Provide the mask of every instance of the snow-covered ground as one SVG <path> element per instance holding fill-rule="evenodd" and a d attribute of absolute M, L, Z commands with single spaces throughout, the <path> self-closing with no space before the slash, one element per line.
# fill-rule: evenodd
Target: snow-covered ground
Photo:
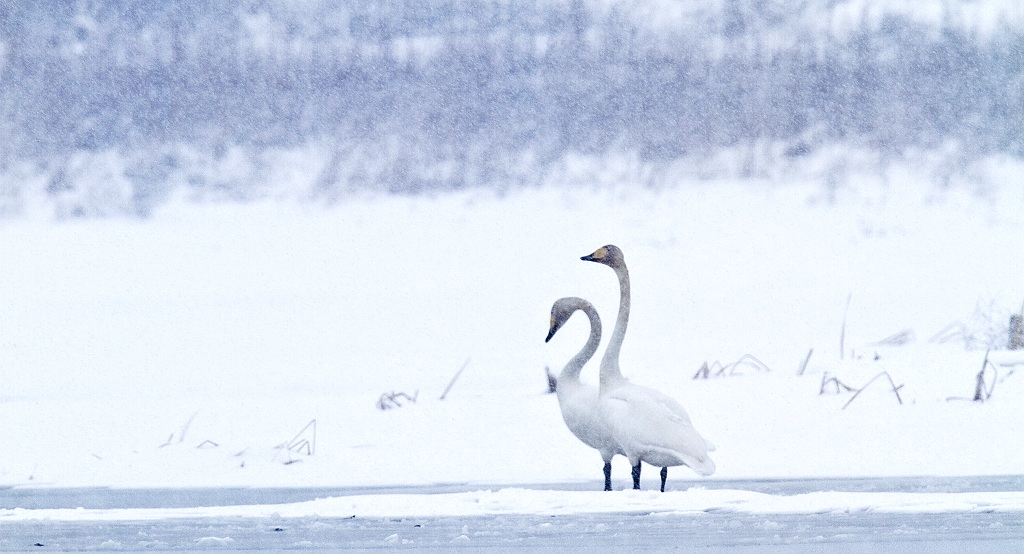
<path fill-rule="evenodd" d="M 188 519 L 201 518 L 293 518 L 315 516 L 325 518 L 376 517 L 419 517 L 434 516 L 463 517 L 530 514 L 561 515 L 606 513 L 629 514 L 696 514 L 710 512 L 745 514 L 810 514 L 840 512 L 867 512 L 896 514 L 915 513 L 1024 513 L 1024 492 L 931 493 L 819 492 L 785 496 L 738 490 L 706 490 L 698 488 L 669 492 L 625 490 L 619 493 L 541 490 L 504 488 L 463 493 L 431 494 L 398 494 L 341 496 L 287 504 L 245 505 L 187 508 L 71 509 L 13 509 L 0 511 L 0 522 L 18 522 L 36 520 L 97 521 Z"/>
<path fill-rule="evenodd" d="M 701 490 L 701 483 L 726 478 L 1023 474 L 1024 438 L 1018 420 L 1024 395 L 1024 351 L 991 350 L 987 402 L 970 402 L 989 341 L 1004 347 L 1007 320 L 1024 302 L 1024 184 L 1017 178 L 992 189 L 938 191 L 906 174 L 826 192 L 805 184 L 697 182 L 654 191 L 623 187 L 530 189 L 502 195 L 470 191 L 433 198 L 366 197 L 325 208 L 281 202 L 245 205 L 172 204 L 145 221 L 111 219 L 56 223 L 25 219 L 0 222 L 0 487 L 304 487 L 462 483 L 501 484 L 500 490 L 442 495 L 350 497 L 300 505 L 227 509 L 236 515 L 270 513 L 411 514 L 543 513 L 549 511 L 677 511 L 723 509 L 785 513 L 865 506 L 888 510 L 1023 510 L 1022 494 L 990 493 L 944 496 L 850 493 L 773 496 L 739 490 Z M 619 298 L 613 272 L 578 258 L 609 242 L 624 249 L 633 284 L 633 310 L 622 358 L 623 372 L 635 382 L 663 389 L 686 406 L 698 430 L 717 445 L 715 475 L 703 480 L 685 468 L 669 469 L 669 493 L 655 495 L 657 470 L 645 467 L 643 492 L 522 491 L 516 484 L 599 481 L 602 460 L 564 428 L 555 396 L 545 392 L 544 366 L 555 372 L 582 346 L 589 329 L 579 314 L 547 345 L 549 306 L 560 296 L 581 296 L 595 302 L 609 335 Z M 757 358 L 717 377 L 693 379 L 702 364 L 737 362 L 747 354 Z M 628 462 L 616 457 L 612 476 L 618 489 L 629 487 Z M 397 393 L 401 407 L 378 409 L 383 393 Z M 27 511 L 0 511 L 2 519 L 32 517 Z M 87 517 L 73 510 L 46 514 L 55 518 Z M 902 332 L 902 344 L 878 344 Z M 596 360 L 583 377 L 596 382 Z M 453 374 L 465 369 L 442 401 Z"/>

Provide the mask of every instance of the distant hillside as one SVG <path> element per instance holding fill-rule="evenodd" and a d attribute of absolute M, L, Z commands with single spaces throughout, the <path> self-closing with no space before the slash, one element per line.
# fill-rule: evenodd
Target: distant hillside
<path fill-rule="evenodd" d="M 719 151 L 767 144 L 770 158 L 782 161 L 807 156 L 835 144 L 854 145 L 888 159 L 953 143 L 960 160 L 997 154 L 1024 158 L 1024 14 L 1017 2 L 975 1 L 783 3 L 730 0 L 684 2 L 389 0 L 347 2 L 344 8 L 316 0 L 301 3 L 106 1 L 83 3 L 42 3 L 0 0 L 0 200 L 0 215 L 17 213 L 36 195 L 68 200 L 65 215 L 144 214 L 182 187 L 195 196 L 245 199 L 280 192 L 281 185 L 265 182 L 262 164 L 279 165 L 281 158 L 309 156 L 316 176 L 290 193 L 330 200 L 362 189 L 412 193 L 456 188 L 531 185 L 568 156 L 596 157 L 625 153 L 651 168 L 710 156 Z"/>

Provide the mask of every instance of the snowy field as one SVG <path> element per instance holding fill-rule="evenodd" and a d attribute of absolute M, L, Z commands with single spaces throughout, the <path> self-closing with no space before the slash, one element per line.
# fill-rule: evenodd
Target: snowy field
<path fill-rule="evenodd" d="M 1024 512 L 1024 492 L 933 493 L 827 492 L 781 495 L 706 486 L 722 479 L 1024 475 L 1024 438 L 1018 419 L 1024 395 L 1024 351 L 1005 350 L 1007 320 L 1024 302 L 1024 185 L 1017 170 L 1000 187 L 938 190 L 903 172 L 855 183 L 832 192 L 804 184 L 698 182 L 655 191 L 621 187 L 550 187 L 506 193 L 467 192 L 435 197 L 365 197 L 324 208 L 281 201 L 244 205 L 174 203 L 147 220 L 42 221 L 32 218 L 0 221 L 0 487 L 383 487 L 459 483 L 476 490 L 431 495 L 369 494 L 278 505 L 139 510 L 0 510 L 0 521 L 295 516 L 390 516 L 734 511 L 783 514 L 862 510 L 885 512 Z M 546 345 L 550 303 L 565 295 L 593 300 L 609 335 L 619 299 L 613 271 L 578 258 L 609 242 L 622 247 L 631 273 L 634 305 L 621 360 L 626 377 L 674 396 L 687 408 L 698 430 L 717 445 L 715 475 L 702 479 L 686 468 L 669 468 L 668 493 L 657 493 L 657 469 L 644 467 L 643 491 L 598 492 L 602 460 L 566 430 L 554 395 L 546 394 L 545 365 L 556 373 L 586 340 L 587 321 L 579 314 Z M 612 462 L 615 489 L 629 489 L 629 464 L 620 456 Z M 989 345 L 986 402 L 970 402 Z M 557 490 L 556 483 L 595 482 L 595 491 Z M 402 406 L 378 408 L 386 392 Z M 708 378 L 693 379 L 705 362 L 712 367 Z M 583 378 L 596 383 L 596 359 Z M 552 483 L 550 491 L 521 486 Z"/>

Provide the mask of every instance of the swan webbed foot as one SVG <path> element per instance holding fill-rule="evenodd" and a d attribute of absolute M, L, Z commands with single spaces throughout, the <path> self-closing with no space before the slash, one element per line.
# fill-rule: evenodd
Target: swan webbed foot
<path fill-rule="evenodd" d="M 636 490 L 640 490 L 640 484 L 641 464 L 639 461 L 636 465 L 632 467 L 633 489 Z"/>
<path fill-rule="evenodd" d="M 603 468 L 605 480 L 605 486 L 604 491 L 612 491 L 611 480 L 611 462 L 609 461 L 605 463 Z"/>
<path fill-rule="evenodd" d="M 665 489 L 667 477 L 667 467 L 663 467 L 660 472 L 661 478 L 661 492 L 665 492 Z"/>

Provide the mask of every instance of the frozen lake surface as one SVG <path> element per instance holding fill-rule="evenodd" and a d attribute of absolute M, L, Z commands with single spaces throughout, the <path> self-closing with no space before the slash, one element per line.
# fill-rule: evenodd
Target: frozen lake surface
<path fill-rule="evenodd" d="M 320 551 L 344 549 L 375 550 L 394 547 L 419 551 L 447 551 L 455 547 L 499 549 L 556 550 L 640 549 L 651 550 L 685 549 L 712 552 L 823 552 L 1024 552 L 1024 518 L 1019 514 L 903 514 L 841 513 L 798 515 L 705 514 L 691 515 L 586 514 L 563 516 L 518 515 L 459 518 L 368 518 L 334 519 L 313 518 L 258 520 L 245 518 L 178 520 L 135 522 L 40 522 L 5 524 L 0 541 L 0 551 L 88 550 L 93 551 L 182 551 L 228 549 L 235 551 L 276 551 L 290 549 Z"/>
<path fill-rule="evenodd" d="M 757 514 L 716 511 L 685 514 L 590 513 L 561 515 L 511 514 L 463 517 L 203 517 L 140 521 L 0 521 L 0 551 L 92 550 L 109 551 L 147 550 L 319 550 L 400 548 L 440 552 L 454 547 L 543 550 L 586 549 L 693 549 L 707 552 L 766 551 L 809 552 L 950 552 L 979 551 L 1016 552 L 1024 550 L 1024 512 L 880 513 L 867 510 L 803 514 Z M 298 489 L 74 489 L 12 488 L 0 490 L 0 508 L 54 509 L 172 508 L 300 502 L 329 496 L 411 494 L 431 495 L 473 491 L 489 487 L 475 483 L 410 487 Z M 736 489 L 778 495 L 794 495 L 818 491 L 932 493 L 1024 491 L 1024 475 L 999 477 L 743 480 L 718 480 L 701 483 L 707 489 Z M 590 490 L 601 487 L 599 482 L 549 484 L 518 487 L 539 490 Z"/>

